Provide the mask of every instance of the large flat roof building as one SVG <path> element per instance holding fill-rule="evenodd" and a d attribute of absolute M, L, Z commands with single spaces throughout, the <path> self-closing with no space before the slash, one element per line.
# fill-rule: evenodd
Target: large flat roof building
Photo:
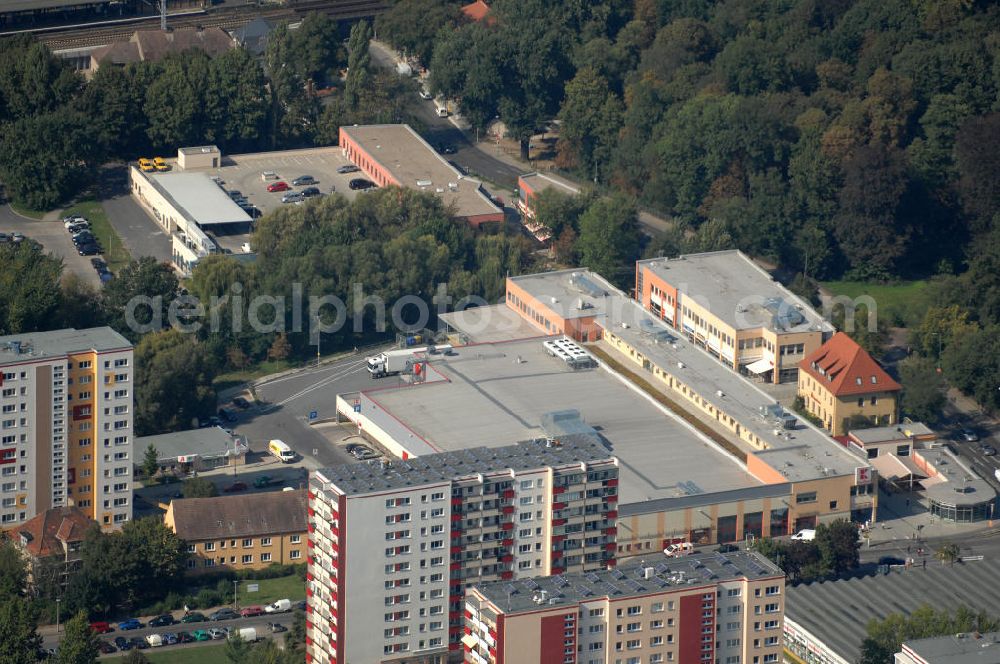
<path fill-rule="evenodd" d="M 397 461 L 347 465 L 315 471 L 310 478 L 307 640 L 306 662 L 440 662 L 461 649 L 463 595 L 474 583 L 606 568 L 615 564 L 615 520 L 619 487 L 618 463 L 600 443 L 584 436 L 561 441 L 531 440 L 501 447 L 464 449 Z"/>
<path fill-rule="evenodd" d="M 995 616 L 1000 615 L 1000 561 L 987 559 L 979 562 L 945 566 L 938 562 L 928 562 L 926 567 L 915 567 L 882 575 L 810 583 L 789 587 L 786 592 L 785 643 L 792 652 L 816 664 L 853 664 L 858 661 L 868 622 L 874 619 L 883 619 L 891 613 L 909 614 L 924 605 L 940 610 L 953 611 L 961 607 Z"/>
<path fill-rule="evenodd" d="M 645 564 L 624 566 L 608 570 L 478 585 L 466 592 L 464 649 L 466 664 L 498 664 L 509 661 L 519 664 L 548 664 L 566 661 L 583 664 L 615 664 L 626 656 L 637 662 L 678 662 L 689 664 L 704 662 L 781 662 L 784 572 L 758 553 L 736 552 L 724 554 L 699 554 L 671 560 L 660 557 Z"/>
<path fill-rule="evenodd" d="M 348 157 L 370 178 L 380 186 L 394 185 L 437 194 L 456 217 L 464 220 L 475 227 L 488 222 L 503 222 L 504 214 L 483 191 L 481 182 L 463 175 L 434 150 L 422 137 L 407 124 L 382 124 L 384 125 L 344 126 L 340 127 L 339 144 Z"/>
<path fill-rule="evenodd" d="M 798 361 L 819 347 L 834 331 L 833 326 L 803 300 L 780 284 L 738 249 L 637 261 L 635 296 L 644 308 L 670 325 L 732 369 L 773 382 L 792 382 L 798 376 Z"/>
<path fill-rule="evenodd" d="M 1000 661 L 1000 632 L 983 633 L 973 632 L 911 640 L 903 642 L 901 651 L 895 655 L 894 664 L 995 664 Z"/>
<path fill-rule="evenodd" d="M 0 419 L 0 459 L 6 491 L 0 511 L 0 529 L 8 529 L 52 508 L 78 507 L 106 530 L 119 527 L 132 516 L 133 380 L 133 348 L 129 341 L 109 327 L 82 330 L 68 329 L 0 337 L 0 404 L 4 414 Z"/>

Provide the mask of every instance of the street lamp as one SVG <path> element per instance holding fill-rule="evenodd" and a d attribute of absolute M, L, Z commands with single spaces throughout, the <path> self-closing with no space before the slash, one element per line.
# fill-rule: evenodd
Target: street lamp
<path fill-rule="evenodd" d="M 238 610 L 237 591 L 238 580 L 233 581 L 234 585 L 234 608 Z"/>
<path fill-rule="evenodd" d="M 61 599 L 56 597 L 56 634 L 58 638 L 60 627 L 60 605 Z"/>

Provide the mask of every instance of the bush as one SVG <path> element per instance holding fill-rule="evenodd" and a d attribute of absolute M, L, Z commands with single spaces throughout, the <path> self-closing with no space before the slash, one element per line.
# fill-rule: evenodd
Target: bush
<path fill-rule="evenodd" d="M 194 599 L 194 608 L 207 608 L 220 605 L 223 603 L 222 596 L 215 590 L 204 588 L 197 593 Z"/>

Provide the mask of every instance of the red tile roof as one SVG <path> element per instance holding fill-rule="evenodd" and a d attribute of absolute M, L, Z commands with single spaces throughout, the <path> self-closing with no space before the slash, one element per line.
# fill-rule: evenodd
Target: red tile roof
<path fill-rule="evenodd" d="M 480 21 L 484 19 L 490 10 L 490 7 L 482 0 L 476 0 L 475 2 L 462 6 L 461 11 L 467 18 L 473 21 Z"/>
<path fill-rule="evenodd" d="M 63 542 L 71 543 L 82 542 L 88 529 L 96 523 L 81 509 L 70 507 L 63 507 L 48 510 L 27 521 L 15 530 L 25 548 L 31 556 L 42 557 L 63 553 Z"/>
<path fill-rule="evenodd" d="M 847 396 L 877 392 L 898 391 L 902 388 L 877 364 L 873 358 L 845 333 L 838 332 L 819 348 L 800 362 L 799 367 L 836 396 Z"/>

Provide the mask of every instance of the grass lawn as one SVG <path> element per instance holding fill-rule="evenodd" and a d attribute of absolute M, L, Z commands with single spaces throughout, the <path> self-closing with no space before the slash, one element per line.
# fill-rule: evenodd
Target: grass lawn
<path fill-rule="evenodd" d="M 187 664 L 191 662 L 197 662 L 197 664 L 230 664 L 225 652 L 225 644 L 215 644 L 207 646 L 187 647 L 176 650 L 150 650 L 142 651 L 146 658 L 153 664 Z"/>
<path fill-rule="evenodd" d="M 258 580 L 242 580 L 239 585 L 238 593 L 239 605 L 243 607 L 254 605 L 264 605 L 272 603 L 279 599 L 289 599 L 294 602 L 305 598 L 305 581 L 293 574 L 289 576 Z M 259 591 L 254 593 L 246 593 L 247 584 L 259 584 Z"/>
<path fill-rule="evenodd" d="M 877 304 L 879 318 L 891 326 L 913 327 L 919 323 L 930 304 L 927 298 L 927 281 L 919 280 L 917 281 L 906 281 L 890 284 L 844 281 L 822 282 L 822 287 L 836 295 L 844 295 L 853 299 L 863 295 L 871 296 Z"/>
<path fill-rule="evenodd" d="M 35 210 L 10 202 L 10 207 L 17 213 L 23 216 L 38 220 L 41 220 L 49 211 L 40 210 Z"/>
<path fill-rule="evenodd" d="M 98 201 L 84 201 L 64 210 L 63 217 L 72 214 L 79 214 L 87 218 L 91 224 L 91 230 L 98 240 L 104 251 L 103 256 L 110 269 L 115 272 L 126 265 L 131 259 L 121 240 L 110 224 L 103 208 Z"/>

